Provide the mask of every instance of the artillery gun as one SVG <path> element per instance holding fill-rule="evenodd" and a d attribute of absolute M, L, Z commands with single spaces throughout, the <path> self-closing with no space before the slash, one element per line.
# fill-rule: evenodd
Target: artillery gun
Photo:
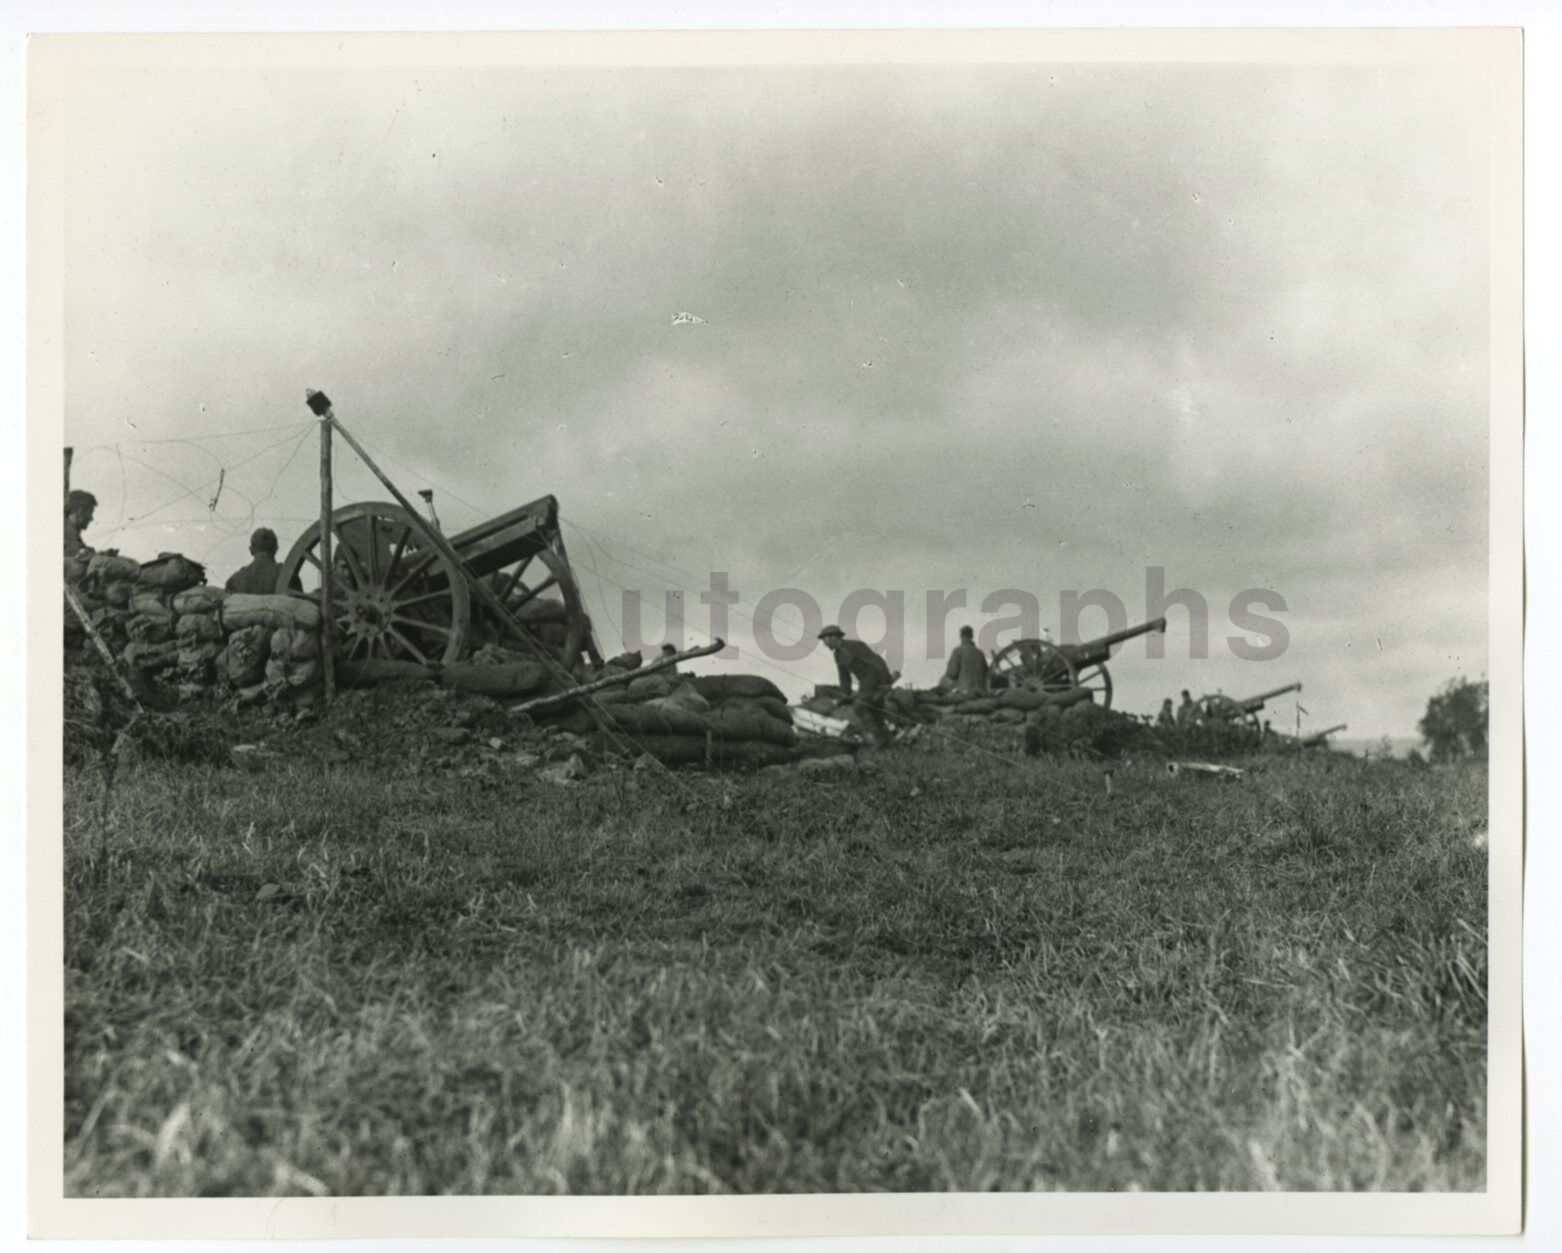
<path fill-rule="evenodd" d="M 1302 738 L 1300 742 L 1302 748 L 1327 747 L 1329 737 L 1334 734 L 1348 729 L 1348 724 L 1339 724 L 1324 730 Z"/>
<path fill-rule="evenodd" d="M 1167 619 L 1160 617 L 1145 623 L 1078 644 L 1059 644 L 1043 639 L 1018 639 L 1005 646 L 995 656 L 988 672 L 988 689 L 1018 688 L 1047 693 L 1060 693 L 1084 689 L 1105 708 L 1111 707 L 1112 681 L 1105 664 L 1117 646 L 1129 640 L 1157 631 L 1164 632 Z"/>
<path fill-rule="evenodd" d="M 1296 682 L 1240 701 L 1220 693 L 1201 697 L 1197 705 L 1199 722 L 1204 725 L 1212 725 L 1246 729 L 1255 734 L 1261 733 L 1262 727 L 1258 716 L 1269 700 L 1284 694 L 1302 691 L 1302 682 Z"/>
<path fill-rule="evenodd" d="M 333 629 L 340 654 L 350 660 L 390 659 L 422 663 L 456 661 L 477 644 L 501 638 L 497 623 L 465 582 L 467 574 L 482 578 L 507 611 L 567 670 L 585 653 L 595 663 L 600 660 L 560 533 L 558 500 L 548 495 L 447 538 L 466 570 L 460 570 L 426 539 L 418 521 L 401 505 L 384 502 L 352 503 L 336 509 L 330 516 L 332 536 Z M 298 587 L 315 596 L 321 579 L 321 527 L 317 521 L 301 535 L 284 560 L 277 584 L 279 593 Z"/>

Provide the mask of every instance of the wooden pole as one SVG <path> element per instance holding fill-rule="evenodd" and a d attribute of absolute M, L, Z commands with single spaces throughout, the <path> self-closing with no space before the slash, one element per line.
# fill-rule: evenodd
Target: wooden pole
<path fill-rule="evenodd" d="M 334 700 L 336 690 L 334 666 L 333 615 L 333 556 L 332 431 L 333 425 L 328 398 L 323 393 L 312 392 L 307 396 L 310 407 L 320 418 L 320 447 L 319 470 L 320 492 L 320 543 L 321 573 L 320 600 L 324 697 L 328 705 Z"/>
<path fill-rule="evenodd" d="M 73 447 L 67 446 L 64 450 L 64 487 L 65 495 L 68 499 L 71 488 L 71 470 L 73 458 Z"/>

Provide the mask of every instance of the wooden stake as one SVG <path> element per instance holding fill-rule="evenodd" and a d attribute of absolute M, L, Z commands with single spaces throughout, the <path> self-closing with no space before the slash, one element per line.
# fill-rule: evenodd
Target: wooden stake
<path fill-rule="evenodd" d="M 324 682 L 324 699 L 328 705 L 334 700 L 336 690 L 334 666 L 333 615 L 333 533 L 331 517 L 333 512 L 332 477 L 332 420 L 328 404 L 320 416 L 320 549 L 321 565 L 320 609 L 322 620 L 322 638 L 321 642 Z M 314 397 L 325 399 L 319 392 Z"/>
<path fill-rule="evenodd" d="M 672 667 L 681 661 L 711 655 L 725 647 L 725 642 L 718 639 L 708 645 L 660 658 L 637 669 L 601 678 L 563 692 L 551 693 L 509 708 L 511 713 L 523 713 L 569 702 L 583 695 L 588 695 L 616 685 L 626 684 L 638 678 Z"/>
<path fill-rule="evenodd" d="M 114 655 L 90 619 L 74 588 L 67 582 L 64 587 L 65 600 L 102 657 L 123 692 L 138 711 L 142 707 L 130 684 L 121 671 Z"/>

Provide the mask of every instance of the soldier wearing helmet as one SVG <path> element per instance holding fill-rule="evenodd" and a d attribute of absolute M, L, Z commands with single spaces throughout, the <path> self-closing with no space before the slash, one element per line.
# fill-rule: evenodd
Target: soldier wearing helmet
<path fill-rule="evenodd" d="M 80 489 L 72 490 L 67 494 L 64 507 L 64 557 L 71 558 L 91 556 L 91 550 L 83 540 L 82 533 L 92 522 L 97 504 L 96 498 L 90 493 Z"/>
<path fill-rule="evenodd" d="M 229 577 L 224 587 L 231 592 L 266 595 L 277 592 L 281 567 L 276 560 L 278 540 L 271 528 L 261 527 L 252 534 L 249 547 L 252 558 L 250 563 Z M 302 590 L 296 574 L 289 584 L 294 590 Z"/>
<path fill-rule="evenodd" d="M 854 677 L 858 690 L 853 701 L 853 711 L 857 724 L 879 747 L 888 744 L 892 738 L 884 720 L 884 701 L 896 677 L 886 662 L 864 643 L 847 639 L 839 626 L 832 625 L 824 628 L 817 637 L 833 652 L 837 664 L 839 685 L 844 695 L 852 698 Z"/>

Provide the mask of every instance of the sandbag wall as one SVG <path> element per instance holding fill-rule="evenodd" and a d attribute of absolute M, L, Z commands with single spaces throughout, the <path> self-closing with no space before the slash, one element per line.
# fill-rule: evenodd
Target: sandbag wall
<path fill-rule="evenodd" d="M 1155 735 L 1146 720 L 1096 705 L 1084 689 L 1048 694 L 1012 687 L 978 696 L 962 695 L 940 690 L 892 689 L 885 704 L 888 724 L 900 734 L 924 725 L 933 733 L 924 737 L 928 745 L 965 746 L 1003 752 L 1066 752 L 1078 750 L 1111 755 L 1128 748 L 1156 750 Z M 852 705 L 835 687 L 820 687 L 797 707 L 828 718 L 849 719 Z"/>
<path fill-rule="evenodd" d="M 66 562 L 66 575 L 76 589 L 94 627 L 131 668 L 152 681 L 173 687 L 182 698 L 236 691 L 242 701 L 284 700 L 305 705 L 317 698 L 322 677 L 320 658 L 320 616 L 317 604 L 300 596 L 238 594 L 205 585 L 203 567 L 179 554 L 165 554 L 144 565 L 118 555 L 98 554 L 83 562 Z M 78 643 L 83 632 L 70 612 L 66 615 L 67 644 Z"/>
<path fill-rule="evenodd" d="M 798 737 L 783 693 L 766 678 L 750 675 L 688 675 L 652 673 L 595 693 L 595 699 L 615 732 L 666 764 L 708 764 L 726 767 L 754 767 L 791 762 L 801 756 Z M 537 721 L 584 735 L 602 735 L 596 720 L 577 702 L 544 712 Z"/>

